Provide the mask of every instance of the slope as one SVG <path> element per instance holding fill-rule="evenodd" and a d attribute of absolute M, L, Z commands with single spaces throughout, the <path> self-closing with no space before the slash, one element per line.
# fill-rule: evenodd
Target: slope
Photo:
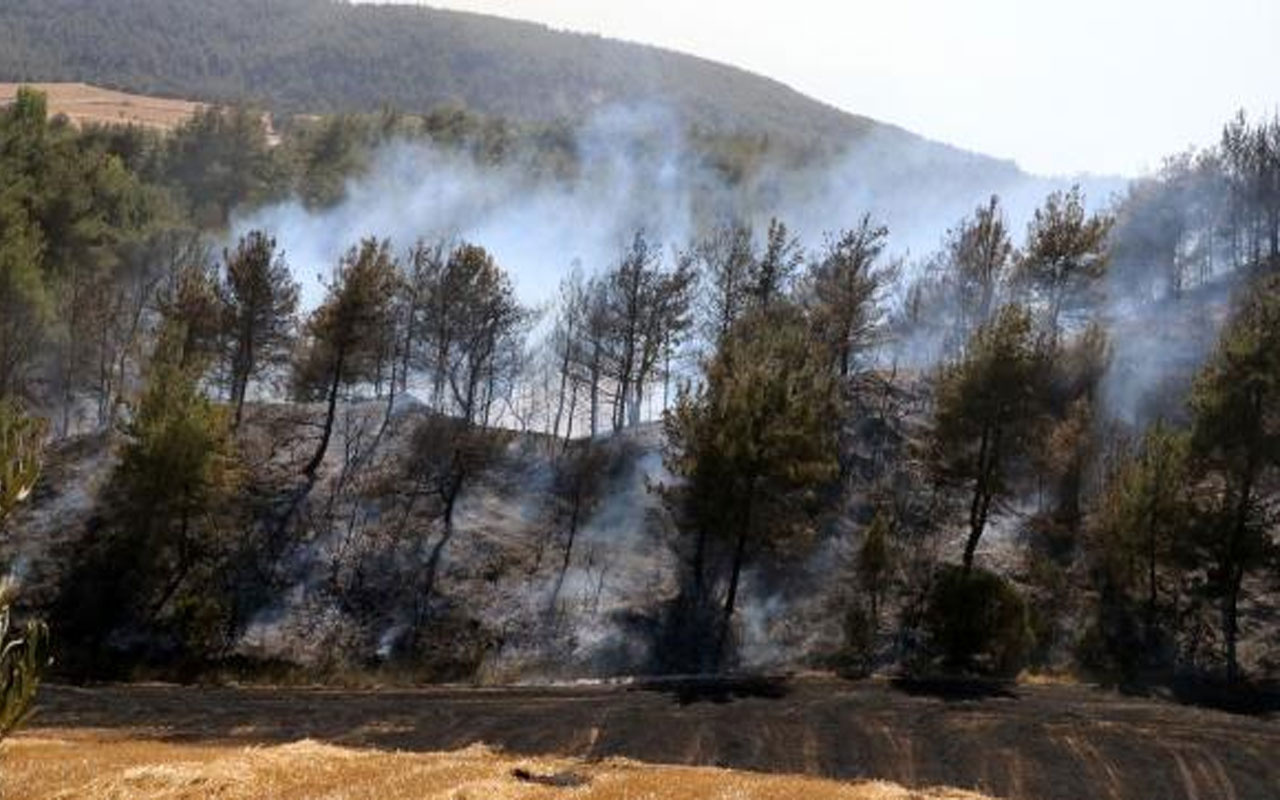
<path fill-rule="evenodd" d="M 679 53 L 493 17 L 413 6 L 357 5 L 331 0 L 129 0 L 7 0 L 0 8 L 0 81 L 83 81 L 137 92 L 220 102 L 251 100 L 279 112 L 321 113 L 376 110 L 387 106 L 412 113 L 452 106 L 519 121 L 581 120 L 603 106 L 658 101 L 673 108 L 690 126 L 717 133 L 761 135 L 839 147 L 879 130 L 907 141 L 920 141 L 913 134 L 819 103 L 775 81 L 748 72 Z M 1013 172 L 1011 164 L 983 158 L 984 167 Z M 972 155 L 938 145 L 964 162 Z"/>

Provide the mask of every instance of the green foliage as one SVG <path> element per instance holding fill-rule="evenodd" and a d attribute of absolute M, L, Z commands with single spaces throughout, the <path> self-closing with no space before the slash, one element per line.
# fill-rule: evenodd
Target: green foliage
<path fill-rule="evenodd" d="M 669 463 L 675 472 L 693 481 L 694 503 L 699 521 L 735 539 L 739 535 L 782 543 L 789 535 L 807 529 L 803 507 L 814 498 L 814 490 L 835 475 L 835 432 L 830 423 L 837 410 L 836 393 L 820 351 L 814 346 L 806 320 L 795 307 L 783 306 L 773 312 L 758 314 L 743 321 L 706 368 L 706 385 L 695 392 L 685 392 L 665 422 L 671 445 Z"/>
<path fill-rule="evenodd" d="M 80 136 L 72 127 L 47 120 L 45 98 L 37 92 L 22 88 L 17 102 L 0 112 L 0 397 L 23 395 L 31 402 L 44 402 L 34 375 L 53 375 L 53 389 L 68 406 L 74 392 L 91 388 L 105 395 L 112 371 L 103 364 L 115 358 L 100 351 L 88 332 L 99 334 L 111 325 L 112 300 L 119 296 L 122 274 L 133 267 L 133 259 L 153 236 L 170 224 L 166 194 L 129 170 L 107 136 Z"/>
<path fill-rule="evenodd" d="M 107 490 L 109 514 L 101 531 L 83 543 L 72 571 L 61 587 L 58 616 L 66 638 L 65 664 L 97 674 L 109 669 L 120 641 L 168 642 L 169 655 L 196 660 L 219 653 L 231 628 L 231 601 L 226 592 L 227 565 L 234 548 L 240 510 L 234 500 L 242 482 L 240 465 L 230 436 L 227 410 L 216 406 L 200 391 L 201 364 L 184 363 L 185 331 L 180 323 L 170 322 L 163 331 L 149 366 L 146 386 L 127 429 L 129 436 Z"/>
<path fill-rule="evenodd" d="M 172 354 L 181 368 L 194 368 L 199 376 L 218 357 L 223 330 L 224 304 L 220 296 L 216 269 L 203 245 L 198 244 L 182 254 L 182 260 L 174 266 L 174 273 L 168 277 L 169 285 L 160 292 L 158 303 L 162 318 L 161 337 L 163 346 L 172 346 L 175 350 Z"/>
<path fill-rule="evenodd" d="M 118 474 L 128 505 L 155 523 L 177 518 L 186 524 L 213 507 L 214 501 L 235 486 L 234 456 L 229 443 L 225 410 L 214 406 L 200 389 L 195 366 L 184 363 L 183 334 L 175 329 L 164 335 L 153 358 L 147 385 L 128 430 L 130 438 L 123 451 Z"/>
<path fill-rule="evenodd" d="M 894 275 L 893 269 L 877 267 L 876 262 L 887 244 L 888 228 L 874 224 L 869 216 L 864 216 L 856 227 L 829 238 L 824 255 L 811 267 L 808 286 L 818 335 L 829 351 L 831 362 L 840 375 L 848 376 L 854 368 L 855 359 L 871 345 L 880 320 L 879 295 Z"/>
<path fill-rule="evenodd" d="M 41 451 L 46 428 L 44 421 L 24 415 L 12 401 L 0 399 L 0 526 L 18 504 L 27 498 L 34 487 L 41 472 Z"/>
<path fill-rule="evenodd" d="M 221 288 L 224 316 L 223 325 L 231 368 L 231 401 L 235 409 L 235 423 L 239 425 L 249 384 L 266 367 L 283 363 L 291 347 L 299 294 L 299 288 L 281 254 L 276 253 L 276 241 L 260 231 L 254 231 L 241 238 L 234 251 L 224 251 L 224 278 Z"/>
<path fill-rule="evenodd" d="M 969 534 L 964 553 L 964 564 L 969 567 L 988 520 L 993 502 L 1011 493 L 1017 465 L 1025 462 L 1035 450 L 1043 416 L 1044 389 L 1047 376 L 1047 360 L 1043 346 L 1033 331 L 1030 313 L 1020 306 L 1006 306 L 977 330 L 961 358 L 943 368 L 938 376 L 930 459 L 936 477 L 943 482 L 964 485 L 970 492 L 968 522 Z"/>
<path fill-rule="evenodd" d="M 41 271 L 42 244 L 39 232 L 18 200 L 0 190 L 0 399 L 13 397 L 23 390 L 52 320 L 52 299 Z"/>
<path fill-rule="evenodd" d="M 11 623 L 11 608 L 14 591 L 6 578 L 0 578 L 0 740 L 21 724 L 30 712 L 40 677 L 47 663 L 48 629 L 42 621 L 34 620 L 15 630 Z M 23 415 L 10 401 L 0 400 L 0 531 L 8 515 L 28 496 L 39 477 L 41 466 L 41 450 L 44 433 L 43 423 Z"/>
<path fill-rule="evenodd" d="M 741 320 L 705 368 L 705 384 L 696 391 L 682 391 L 675 408 L 664 420 L 668 441 L 667 466 L 687 484 L 674 495 L 691 537 L 696 539 L 693 558 L 695 612 L 701 613 L 709 589 L 707 548 L 718 546 L 728 550 L 730 571 L 715 647 L 714 666 L 720 667 L 729 636 L 742 566 L 767 551 L 784 551 L 807 538 L 813 528 L 812 512 L 820 489 L 837 475 L 835 419 L 839 413 L 836 384 L 823 350 L 815 344 L 808 320 L 796 306 L 784 301 Z"/>
<path fill-rule="evenodd" d="M 314 478 L 323 460 L 331 436 L 340 390 L 362 381 L 371 381 L 378 377 L 385 364 L 393 331 L 393 300 L 397 292 L 399 273 L 388 242 L 368 239 L 347 253 L 337 265 L 324 302 L 312 313 L 305 326 L 305 348 L 294 369 L 295 393 L 303 399 L 321 399 L 327 402 L 327 413 L 321 440 L 315 453 L 304 469 L 306 475 Z"/>
<path fill-rule="evenodd" d="M 1006 219 L 997 196 L 992 196 L 988 203 L 977 208 L 972 216 L 962 220 L 956 228 L 948 232 L 945 254 L 953 274 L 961 312 L 961 325 L 969 330 L 986 321 L 995 309 L 999 291 L 1007 279 L 1015 254 Z"/>
<path fill-rule="evenodd" d="M 201 110 L 167 140 L 164 162 L 166 182 L 179 188 L 186 200 L 191 218 L 201 228 L 219 228 L 226 225 L 233 210 L 243 204 L 257 204 L 283 193 L 285 174 L 282 167 L 272 160 L 267 137 L 267 121 L 264 115 L 241 106 L 228 109 L 212 107 Z"/>
<path fill-rule="evenodd" d="M 1191 402 L 1193 413 L 1192 452 L 1197 472 L 1205 481 L 1202 517 L 1190 540 L 1195 553 L 1210 565 L 1207 571 L 1209 593 L 1221 601 L 1228 680 L 1239 678 L 1236 646 L 1238 635 L 1238 605 L 1245 575 L 1269 560 L 1274 548 L 1267 526 L 1265 482 L 1280 467 L 1280 276 L 1270 273 L 1252 282 L 1221 338 L 1218 351 L 1196 381 Z"/>
<path fill-rule="evenodd" d="M 305 325 L 307 350 L 295 376 L 298 393 L 303 398 L 327 397 L 332 384 L 351 385 L 374 377 L 383 344 L 382 337 L 389 327 L 391 310 L 390 302 L 395 293 L 397 273 L 389 242 L 367 239 L 346 254 L 335 269 L 325 300 L 311 315 Z"/>
<path fill-rule="evenodd" d="M 866 530 L 863 543 L 858 555 L 857 568 L 861 586 L 868 596 L 873 624 L 878 621 L 880 605 L 890 577 L 893 566 L 891 545 L 892 521 L 888 512 L 880 510 Z"/>
<path fill-rule="evenodd" d="M 0 580 L 0 741 L 25 721 L 31 711 L 41 675 L 48 663 L 48 628 L 43 622 L 32 620 L 16 630 L 12 628 L 10 607 L 12 598 L 9 586 Z"/>
<path fill-rule="evenodd" d="M 981 569 L 970 570 L 956 566 L 946 566 L 938 575 L 930 597 L 925 620 L 931 643 L 947 668 L 1006 676 L 1016 675 L 1024 664 L 1033 642 L 1026 604 L 1015 588 L 1002 577 Z"/>
<path fill-rule="evenodd" d="M 1272 268 L 1280 267 L 1280 113 L 1256 123 L 1251 123 L 1242 110 L 1224 129 L 1219 148 L 1229 201 L 1228 217 L 1232 248 L 1240 260 L 1259 265 L 1266 263 Z"/>
<path fill-rule="evenodd" d="M 1110 216 L 1086 213 L 1084 195 L 1077 185 L 1070 192 L 1054 192 L 1036 212 L 1028 228 L 1026 249 L 1018 265 L 1019 279 L 1039 297 L 1047 330 L 1058 337 L 1062 314 L 1092 306 L 1100 279 L 1105 273 L 1108 261 L 1107 238 L 1114 224 Z"/>
<path fill-rule="evenodd" d="M 380 111 L 385 105 L 418 114 L 437 110 L 446 119 L 460 108 L 515 120 L 577 120 L 610 103 L 641 103 L 660 96 L 700 129 L 730 136 L 746 130 L 780 139 L 822 139 L 844 145 L 871 130 L 873 123 L 816 103 L 778 84 L 733 69 L 653 48 L 551 30 L 544 26 L 421 7 L 335 3 L 328 0 L 274 0 L 268 5 L 246 0 L 205 3 L 194 0 L 135 0 L 126 4 L 103 0 L 8 0 L 0 10 L 0 80 L 81 80 L 166 96 L 185 96 L 213 102 L 260 101 L 276 112 L 316 114 Z"/>
<path fill-rule="evenodd" d="M 434 328 L 443 334 L 444 356 L 439 365 L 448 384 L 456 413 L 469 423 L 486 426 L 490 423 L 497 392 L 510 384 L 520 355 L 518 343 L 522 338 L 529 312 L 519 303 L 510 277 L 484 247 L 464 243 L 453 250 L 444 266 L 440 286 L 434 287 L 436 307 L 448 306 L 447 319 L 436 323 Z"/>
<path fill-rule="evenodd" d="M 1194 512 L 1189 491 L 1190 436 L 1158 422 L 1147 433 L 1137 451 L 1122 462 L 1109 480 L 1093 523 L 1093 551 L 1110 584 L 1123 591 L 1145 590 L 1150 618 L 1154 619 L 1160 586 L 1160 572 L 1173 561 Z"/>

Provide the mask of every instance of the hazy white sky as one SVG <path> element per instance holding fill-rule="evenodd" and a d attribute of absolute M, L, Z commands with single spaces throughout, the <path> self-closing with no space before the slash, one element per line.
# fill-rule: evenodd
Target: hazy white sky
<path fill-rule="evenodd" d="M 1131 174 L 1157 167 L 1164 154 L 1216 140 L 1222 123 L 1238 108 L 1268 114 L 1280 105 L 1280 0 L 772 0 L 432 0 L 427 4 L 539 21 L 557 27 L 659 45 L 729 63 L 773 77 L 835 106 L 901 125 L 935 139 L 1018 161 L 1024 168 L 1041 173 L 1097 172 Z"/>

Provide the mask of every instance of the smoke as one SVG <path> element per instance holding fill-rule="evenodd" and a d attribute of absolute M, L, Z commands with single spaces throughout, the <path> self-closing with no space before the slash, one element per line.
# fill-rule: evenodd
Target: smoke
<path fill-rule="evenodd" d="M 276 236 L 304 289 L 304 306 L 315 306 L 322 294 L 321 281 L 342 254 L 364 237 L 388 238 L 402 251 L 419 239 L 464 239 L 485 246 L 512 276 L 521 299 L 532 306 L 547 300 L 575 260 L 591 271 L 610 267 L 637 228 L 666 246 L 683 247 L 705 226 L 732 219 L 750 222 L 760 230 L 774 215 L 786 222 L 808 247 L 818 247 L 824 234 L 853 225 L 865 214 L 890 227 L 891 255 L 899 257 L 935 250 L 946 229 L 992 194 L 1001 194 L 1014 224 L 1021 227 L 1043 195 L 1072 181 L 1035 178 L 1019 172 L 1014 165 L 930 142 L 886 125 L 873 129 L 833 158 L 797 167 L 769 160 L 743 179 L 731 180 L 691 146 L 678 115 L 659 104 L 607 107 L 582 125 L 575 134 L 576 168 L 569 177 L 548 177 L 545 168 L 524 157 L 484 165 L 469 153 L 415 141 L 390 143 L 375 154 L 369 172 L 350 180 L 344 199 L 332 208 L 312 212 L 295 200 L 241 215 L 232 224 L 235 237 L 257 228 Z M 1102 181 L 1104 194 L 1115 182 Z"/>

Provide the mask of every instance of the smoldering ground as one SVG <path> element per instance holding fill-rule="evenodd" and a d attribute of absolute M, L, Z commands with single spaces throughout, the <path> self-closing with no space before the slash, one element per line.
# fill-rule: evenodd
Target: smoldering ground
<path fill-rule="evenodd" d="M 549 177 L 522 157 L 487 165 L 465 151 L 403 140 L 380 148 L 367 172 L 351 180 L 340 203 L 314 212 L 295 200 L 238 217 L 233 233 L 262 228 L 276 237 L 304 288 L 304 305 L 313 306 L 320 300 L 323 278 L 342 254 L 363 237 L 387 238 L 401 251 L 420 239 L 476 242 L 486 247 L 512 276 L 521 299 L 532 306 L 549 302 L 560 279 L 577 263 L 588 273 L 609 268 L 637 228 L 669 248 L 683 248 L 711 226 L 728 221 L 749 221 L 760 235 L 772 216 L 783 220 L 808 248 L 819 247 L 825 234 L 853 224 L 865 214 L 889 226 L 891 243 L 883 261 L 903 264 L 889 300 L 920 272 L 924 254 L 936 251 L 948 230 L 993 194 L 1000 196 L 1010 230 L 1018 244 L 1034 210 L 1049 192 L 1082 183 L 1093 210 L 1114 202 L 1124 182 L 1117 179 L 1055 179 L 1027 176 L 1011 164 L 951 149 L 889 128 L 872 132 L 835 157 L 797 168 L 770 162 L 736 181 L 727 180 L 689 141 L 678 117 L 659 105 L 606 109 L 581 126 L 574 141 L 578 167 L 567 177 Z M 509 629 L 525 608 L 544 608 L 553 592 L 574 612 L 561 615 L 575 665 L 604 667 L 604 656 L 628 635 L 609 618 L 609 610 L 652 607 L 656 588 L 673 580 L 669 562 L 657 572 L 624 567 L 654 565 L 646 555 L 663 544 L 641 533 L 655 500 L 643 488 L 661 469 L 655 450 L 650 450 L 645 466 L 625 482 L 629 487 L 586 519 L 579 551 L 563 576 L 534 575 L 504 591 L 483 611 L 489 625 Z M 1103 391 L 1109 415 L 1132 423 L 1162 384 L 1191 372 L 1207 353 L 1204 336 L 1184 342 L 1162 338 L 1163 358 L 1148 358 L 1149 338 L 1126 335 L 1114 353 Z M 761 590 L 743 597 L 742 655 L 746 666 L 778 664 L 775 640 L 780 630 L 805 628 L 806 620 L 821 618 L 822 598 L 774 592 L 753 569 L 745 579 Z M 1103 319 L 1113 333 L 1143 327 L 1159 302 L 1112 282 Z M 840 631 L 828 630 L 806 636 L 794 658 L 804 659 L 812 648 L 832 646 Z M 920 347 L 914 367 L 927 371 L 940 351 L 932 343 L 908 341 L 897 349 Z M 821 543 L 805 568 L 834 566 L 830 543 Z M 405 622 L 389 619 L 377 645 L 385 651 Z M 481 509 L 501 506 L 501 499 L 483 492 L 463 501 Z M 482 513 L 463 525 L 476 531 L 494 522 Z M 462 561 L 485 554 L 453 549 L 448 557 Z M 610 668 L 644 663 L 640 653 Z"/>

